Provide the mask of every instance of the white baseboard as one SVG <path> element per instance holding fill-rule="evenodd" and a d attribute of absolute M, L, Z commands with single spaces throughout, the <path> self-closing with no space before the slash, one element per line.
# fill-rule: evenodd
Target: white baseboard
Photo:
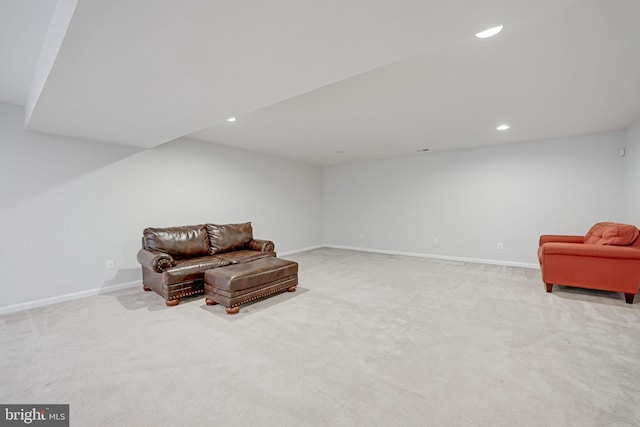
<path fill-rule="evenodd" d="M 539 269 L 539 265 L 535 264 L 497 260 L 447 256 L 443 255 L 419 253 L 355 247 L 326 244 L 314 246 L 278 253 L 278 256 L 284 257 L 325 247 L 330 248 L 350 250 L 384 254 L 436 259 L 486 264 Z M 62 302 L 69 301 L 101 294 L 109 293 L 142 285 L 142 281 L 137 281 L 129 282 L 68 294 L 22 303 L 0 307 L 0 315 L 12 313 Z"/>
<path fill-rule="evenodd" d="M 536 269 L 540 268 L 538 264 L 516 262 L 500 260 L 482 259 L 441 255 L 410 252 L 396 251 L 377 249 L 355 247 L 326 244 L 322 247 L 350 250 L 384 254 L 406 256 L 437 259 L 455 261 L 467 262 L 485 264 L 506 266 L 527 268 Z"/>
<path fill-rule="evenodd" d="M 12 313 L 62 302 L 74 300 L 96 295 L 109 293 L 142 285 L 142 281 L 134 281 L 125 283 L 99 288 L 68 294 L 17 304 L 0 307 L 0 315 Z"/>
<path fill-rule="evenodd" d="M 286 256 L 318 249 L 325 247 L 325 245 L 315 245 L 317 246 L 313 246 L 284 252 L 277 252 L 278 257 L 284 257 Z"/>

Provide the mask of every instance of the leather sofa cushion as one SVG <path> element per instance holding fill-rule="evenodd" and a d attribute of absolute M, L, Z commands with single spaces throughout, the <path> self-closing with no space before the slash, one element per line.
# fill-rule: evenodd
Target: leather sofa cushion
<path fill-rule="evenodd" d="M 243 249 L 253 239 L 253 235 L 251 222 L 245 222 L 247 223 L 216 225 L 218 224 L 206 224 L 206 230 L 208 235 L 210 248 L 210 254 L 213 255 L 225 252 Z"/>
<path fill-rule="evenodd" d="M 216 255 L 219 258 L 226 260 L 233 264 L 242 263 L 259 259 L 269 257 L 275 257 L 276 253 L 272 251 L 270 252 L 264 252 L 249 250 L 239 250 L 226 253 L 220 253 Z"/>
<path fill-rule="evenodd" d="M 594 224 L 585 236 L 584 241 L 585 244 L 609 245 L 624 246 L 633 244 L 640 234 L 640 230 L 633 225 L 607 222 Z"/>
<path fill-rule="evenodd" d="M 209 240 L 205 225 L 199 225 L 161 228 L 145 228 L 143 235 L 145 249 L 162 252 L 166 253 L 177 259 L 189 258 L 208 255 L 209 253 Z"/>
<path fill-rule="evenodd" d="M 177 261 L 175 266 L 168 269 L 163 273 L 169 278 L 169 283 L 175 283 L 194 280 L 203 279 L 204 275 L 204 272 L 210 269 L 221 267 L 231 264 L 232 262 L 212 256 L 205 256 Z"/>

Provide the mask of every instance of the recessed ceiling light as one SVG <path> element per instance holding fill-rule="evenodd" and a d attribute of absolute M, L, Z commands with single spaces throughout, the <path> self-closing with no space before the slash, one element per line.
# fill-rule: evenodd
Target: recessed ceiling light
<path fill-rule="evenodd" d="M 501 131 L 507 130 L 511 127 L 510 126 L 506 124 L 502 124 L 498 126 L 497 125 L 496 130 Z"/>
<path fill-rule="evenodd" d="M 503 29 L 502 25 L 495 27 L 484 30 L 475 34 L 475 37 L 480 38 L 482 39 L 491 37 L 497 34 Z"/>
<path fill-rule="evenodd" d="M 225 120 L 228 122 L 235 122 L 236 120 L 236 118 L 234 117 L 230 117 Z"/>

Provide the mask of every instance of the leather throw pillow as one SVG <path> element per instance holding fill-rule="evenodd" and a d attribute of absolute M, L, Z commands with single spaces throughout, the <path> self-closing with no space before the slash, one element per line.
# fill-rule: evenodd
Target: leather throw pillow
<path fill-rule="evenodd" d="M 206 224 L 206 228 L 209 239 L 210 249 L 210 254 L 213 255 L 217 254 L 245 248 L 248 243 L 253 239 L 252 228 L 251 222 L 245 222 L 247 223 L 216 225 L 218 224 Z"/>

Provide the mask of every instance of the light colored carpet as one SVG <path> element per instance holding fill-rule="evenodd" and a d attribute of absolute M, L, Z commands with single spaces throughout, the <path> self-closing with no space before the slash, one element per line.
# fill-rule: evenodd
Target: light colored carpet
<path fill-rule="evenodd" d="M 297 293 L 286 293 L 243 307 L 238 315 L 229 317 L 221 306 L 206 307 L 203 297 L 184 301 L 177 307 L 167 308 L 160 296 L 135 289 L 63 303 L 0 317 L 1 403 L 70 403 L 71 426 L 570 426 L 637 426 L 640 421 L 640 301 L 628 306 L 621 294 L 555 287 L 553 294 L 546 293 L 538 270 L 364 253 L 333 249 L 319 249 L 289 257 L 300 263 L 300 284 Z"/>

